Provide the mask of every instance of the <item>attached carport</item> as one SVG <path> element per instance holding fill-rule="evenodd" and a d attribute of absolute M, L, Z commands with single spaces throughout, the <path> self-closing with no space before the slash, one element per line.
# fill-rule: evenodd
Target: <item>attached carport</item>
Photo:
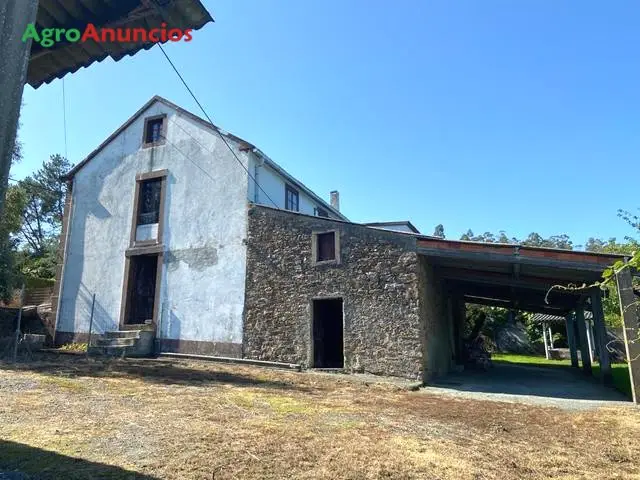
<path fill-rule="evenodd" d="M 595 350 L 600 361 L 600 379 L 605 384 L 611 384 L 612 376 L 602 302 L 603 291 L 593 284 L 602 278 L 603 271 L 617 261 L 624 260 L 624 256 L 513 245 L 444 240 L 431 237 L 420 237 L 417 241 L 417 251 L 433 269 L 433 273 L 443 285 L 447 299 L 454 361 L 459 364 L 462 358 L 463 340 L 462 334 L 465 320 L 465 303 L 472 303 L 523 311 L 561 316 L 566 319 L 568 341 L 574 366 L 578 366 L 576 350 L 581 348 L 582 369 L 591 376 L 592 368 L 588 347 L 589 343 L 584 319 L 585 311 L 590 311 L 593 318 Z M 628 354 L 635 368 L 640 360 Z"/>

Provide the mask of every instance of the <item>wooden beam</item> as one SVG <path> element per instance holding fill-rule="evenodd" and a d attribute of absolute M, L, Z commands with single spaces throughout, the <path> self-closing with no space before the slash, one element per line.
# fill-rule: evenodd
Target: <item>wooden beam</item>
<path fill-rule="evenodd" d="M 568 311 L 572 310 L 577 300 L 576 297 L 568 296 L 558 292 L 552 292 L 548 298 L 549 304 L 545 300 L 545 290 L 536 291 L 516 288 L 505 286 L 501 286 L 452 281 L 448 283 L 452 290 L 458 291 L 467 296 L 479 297 L 484 298 L 507 302 L 517 302 L 523 304 L 539 305 L 540 307 Z"/>
<path fill-rule="evenodd" d="M 603 383 L 612 385 L 613 381 L 610 357 L 607 342 L 608 337 L 604 318 L 604 314 L 602 305 L 601 290 L 598 288 L 591 291 L 591 300 L 596 344 L 600 367 L 600 376 Z"/>
<path fill-rule="evenodd" d="M 519 275 L 517 279 L 513 274 L 472 269 L 448 267 L 441 267 L 440 272 L 441 276 L 447 280 L 451 280 L 469 283 L 470 282 L 491 285 L 499 285 L 509 287 L 522 288 L 530 290 L 539 290 L 546 293 L 551 286 L 558 283 L 559 279 Z M 581 294 L 568 291 L 562 294 L 576 296 Z M 514 268 L 520 265 L 514 263 Z"/>
<path fill-rule="evenodd" d="M 461 295 L 455 293 L 450 294 L 451 304 L 451 310 L 453 326 L 454 344 L 454 355 L 456 364 L 460 365 L 464 365 L 464 332 L 466 317 L 466 311 L 464 297 Z"/>
<path fill-rule="evenodd" d="M 578 328 L 579 338 L 579 342 L 581 353 L 582 367 L 585 374 L 590 375 L 592 374 L 591 360 L 590 355 L 589 346 L 584 315 L 584 306 L 583 301 L 580 301 L 576 307 L 575 312 L 576 324 Z"/>
<path fill-rule="evenodd" d="M 571 363 L 572 367 L 579 367 L 577 352 L 576 338 L 575 323 L 573 315 L 566 315 L 565 320 L 568 344 L 570 352 Z"/>
<path fill-rule="evenodd" d="M 636 404 L 640 403 L 640 331 L 638 319 L 637 299 L 633 293 L 631 272 L 629 268 L 625 268 L 616 274 L 621 314 L 623 321 L 623 329 L 627 360 L 629 371 L 633 400 Z"/>
<path fill-rule="evenodd" d="M 510 300 L 503 300 L 471 295 L 464 295 L 464 298 L 467 303 L 490 306 L 502 307 L 503 308 L 523 311 L 535 313 L 541 313 L 562 316 L 566 315 L 569 310 L 569 307 L 555 308 L 548 306 L 542 306 L 538 304 L 532 304 L 521 302 L 517 303 Z"/>

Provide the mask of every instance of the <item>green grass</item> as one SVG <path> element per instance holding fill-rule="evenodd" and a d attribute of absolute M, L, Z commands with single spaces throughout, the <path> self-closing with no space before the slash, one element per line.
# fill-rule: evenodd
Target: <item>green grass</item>
<path fill-rule="evenodd" d="M 552 367 L 570 367 L 571 363 L 569 359 L 563 360 L 547 360 L 544 356 L 511 354 L 501 353 L 493 353 L 492 360 L 499 362 L 529 365 L 531 366 Z M 614 363 L 612 367 L 613 384 L 615 388 L 625 394 L 628 398 L 632 399 L 631 387 L 627 363 Z M 596 363 L 592 365 L 592 372 L 595 377 L 599 377 L 600 373 L 600 365 Z"/>

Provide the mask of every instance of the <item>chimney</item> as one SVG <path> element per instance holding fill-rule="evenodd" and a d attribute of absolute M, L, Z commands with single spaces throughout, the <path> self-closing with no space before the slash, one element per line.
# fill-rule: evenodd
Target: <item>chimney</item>
<path fill-rule="evenodd" d="M 333 208 L 338 211 L 340 211 L 340 201 L 339 192 L 337 191 L 331 191 L 330 194 L 330 203 Z"/>

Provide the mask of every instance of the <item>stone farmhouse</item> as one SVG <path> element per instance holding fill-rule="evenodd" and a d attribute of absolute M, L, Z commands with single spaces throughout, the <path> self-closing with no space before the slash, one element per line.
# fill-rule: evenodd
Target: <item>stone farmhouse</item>
<path fill-rule="evenodd" d="M 593 311 L 595 329 L 604 328 L 599 292 L 588 295 L 559 291 L 546 295 L 549 287 L 560 282 L 593 282 L 615 258 L 609 255 L 446 240 L 422 235 L 408 222 L 355 224 L 340 213 L 338 193 L 332 191 L 330 203 L 323 200 L 253 145 L 214 126 L 161 97 L 154 97 L 67 175 L 69 188 L 60 249 L 61 257 L 52 305 L 56 318 L 55 343 L 87 342 L 90 330 L 98 346 L 137 346 L 145 337 L 148 353 L 174 352 L 292 363 L 308 367 L 335 368 L 427 380 L 455 368 L 462 360 L 465 303 L 470 302 L 561 315 L 571 322 L 575 312 Z"/>

